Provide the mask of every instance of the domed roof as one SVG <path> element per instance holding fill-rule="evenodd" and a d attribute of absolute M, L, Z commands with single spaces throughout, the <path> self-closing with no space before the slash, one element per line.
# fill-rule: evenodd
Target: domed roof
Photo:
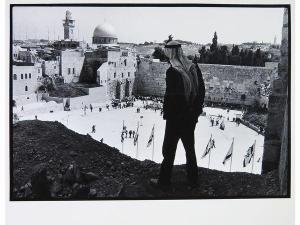
<path fill-rule="evenodd" d="M 117 38 L 116 32 L 113 26 L 107 23 L 103 23 L 103 24 L 96 26 L 96 28 L 95 28 L 93 33 L 93 37 L 106 37 Z"/>

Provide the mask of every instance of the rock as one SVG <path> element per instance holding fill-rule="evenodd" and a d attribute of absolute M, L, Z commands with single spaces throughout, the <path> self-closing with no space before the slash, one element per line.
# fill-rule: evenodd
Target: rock
<path fill-rule="evenodd" d="M 99 179 L 99 176 L 92 172 L 87 172 L 89 173 L 81 173 L 83 177 L 84 180 L 88 182 L 89 182 Z"/>
<path fill-rule="evenodd" d="M 78 156 L 78 153 L 74 152 L 75 151 L 70 151 L 69 154 L 70 156 L 74 157 Z"/>
<path fill-rule="evenodd" d="M 72 189 L 76 189 L 79 185 L 78 183 L 74 183 L 72 187 Z"/>
<path fill-rule="evenodd" d="M 57 178 L 52 184 L 51 189 L 51 195 L 52 197 L 56 197 L 57 193 L 62 190 L 62 185 L 60 181 L 62 179 Z"/>
<path fill-rule="evenodd" d="M 80 182 L 81 180 L 81 174 L 79 169 L 77 165 L 75 164 L 70 164 L 67 169 L 63 177 L 64 182 L 71 184 L 74 184 L 76 182 Z"/>
<path fill-rule="evenodd" d="M 80 198 L 78 199 L 86 198 L 88 197 L 90 190 L 88 186 L 86 185 L 80 185 L 82 184 L 79 185 L 75 187 L 77 188 L 73 189 L 72 197 L 75 198 Z"/>
<path fill-rule="evenodd" d="M 111 161 L 107 161 L 106 164 L 109 168 L 110 167 L 112 166 L 112 162 Z"/>
<path fill-rule="evenodd" d="M 90 189 L 89 195 L 90 197 L 94 197 L 97 196 L 97 190 L 95 189 Z"/>
<path fill-rule="evenodd" d="M 140 196 L 147 197 L 152 197 L 152 194 L 147 191 L 144 186 L 140 184 L 141 185 L 130 185 L 122 186 L 118 194 L 118 197 L 125 198 L 140 198 Z"/>
<path fill-rule="evenodd" d="M 46 199 L 50 198 L 50 195 L 51 183 L 48 179 L 48 172 L 47 165 L 44 163 L 42 163 L 34 167 L 33 172 L 31 176 L 31 179 L 32 193 L 40 199 Z"/>

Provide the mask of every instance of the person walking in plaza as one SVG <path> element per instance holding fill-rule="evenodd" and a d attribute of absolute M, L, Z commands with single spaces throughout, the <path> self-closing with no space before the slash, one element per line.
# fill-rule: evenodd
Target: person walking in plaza
<path fill-rule="evenodd" d="M 194 142 L 194 130 L 199 117 L 202 112 L 205 93 L 205 87 L 201 71 L 198 65 L 190 62 L 184 54 L 179 42 L 170 40 L 165 46 L 165 53 L 169 60 L 170 66 L 166 72 L 166 88 L 163 106 L 163 117 L 166 121 L 165 133 L 162 150 L 163 158 L 158 179 L 151 179 L 150 182 L 152 185 L 156 185 L 161 188 L 170 187 L 172 171 L 177 145 L 180 138 L 182 142 L 186 153 L 186 165 L 188 182 L 190 187 L 193 188 L 197 187 L 198 183 L 198 170 Z"/>
<path fill-rule="evenodd" d="M 93 125 L 92 128 L 92 133 L 95 133 L 96 132 L 96 128 L 95 127 L 97 126 Z"/>
<path fill-rule="evenodd" d="M 131 138 L 132 132 L 132 130 L 129 130 L 129 138 Z"/>
<path fill-rule="evenodd" d="M 85 104 L 84 109 L 84 115 L 86 115 L 87 106 Z"/>

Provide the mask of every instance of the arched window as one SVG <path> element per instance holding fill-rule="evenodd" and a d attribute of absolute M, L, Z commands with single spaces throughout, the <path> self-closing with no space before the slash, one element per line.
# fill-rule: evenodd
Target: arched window
<path fill-rule="evenodd" d="M 29 73 L 29 79 L 31 79 L 31 73 Z"/>
<path fill-rule="evenodd" d="M 14 80 L 17 80 L 17 75 L 15 73 L 13 76 Z"/>
<path fill-rule="evenodd" d="M 28 86 L 25 86 L 25 91 L 28 91 Z"/>
<path fill-rule="evenodd" d="M 25 79 L 27 79 L 27 73 L 25 73 Z"/>
<path fill-rule="evenodd" d="M 21 79 L 23 79 L 23 74 L 21 74 Z"/>

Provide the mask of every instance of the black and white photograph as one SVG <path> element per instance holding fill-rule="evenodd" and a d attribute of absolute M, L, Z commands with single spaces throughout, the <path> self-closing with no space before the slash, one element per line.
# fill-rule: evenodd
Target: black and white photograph
<path fill-rule="evenodd" d="M 9 157 L 9 201 L 62 201 L 77 200 L 88 201 L 143 200 L 226 199 L 291 198 L 291 8 L 289 4 L 259 5 L 217 4 L 81 4 L 10 4 L 9 108 L 10 112 Z"/>

